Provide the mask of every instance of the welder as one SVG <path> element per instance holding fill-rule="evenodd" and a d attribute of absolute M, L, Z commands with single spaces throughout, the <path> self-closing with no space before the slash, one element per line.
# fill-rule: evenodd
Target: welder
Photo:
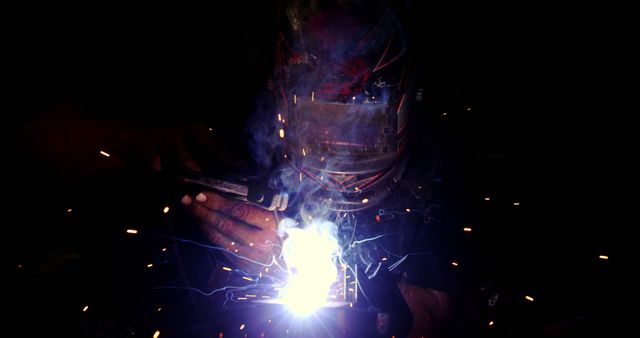
<path fill-rule="evenodd" d="M 324 218 L 336 224 L 344 261 L 355 268 L 359 287 L 349 324 L 340 326 L 348 336 L 370 336 L 371 332 L 384 336 L 434 337 L 444 334 L 452 323 L 455 298 L 459 291 L 456 234 L 461 225 L 455 207 L 458 184 L 455 180 L 457 169 L 437 128 L 425 114 L 417 88 L 400 9 L 384 1 L 284 1 L 277 46 L 275 73 L 269 89 L 269 104 L 250 125 L 254 169 L 251 173 L 235 173 L 221 177 L 213 177 L 190 155 L 194 148 L 183 147 L 182 175 L 184 182 L 201 186 L 182 198 L 182 203 L 194 214 L 212 243 L 230 251 L 229 260 L 245 271 L 258 271 L 279 257 L 282 238 L 278 232 L 278 222 L 285 216 L 303 222 L 308 218 Z"/>

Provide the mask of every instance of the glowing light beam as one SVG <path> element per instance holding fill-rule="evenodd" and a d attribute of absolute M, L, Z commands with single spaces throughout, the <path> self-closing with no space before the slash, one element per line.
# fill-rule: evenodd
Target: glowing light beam
<path fill-rule="evenodd" d="M 292 313 L 298 316 L 307 316 L 326 303 L 332 285 L 338 280 L 338 271 L 336 260 L 339 255 L 339 246 L 335 236 L 336 226 L 332 222 L 315 220 L 303 228 L 292 226 L 296 222 L 292 220 L 283 220 L 282 227 L 288 236 L 283 243 L 282 251 L 284 259 L 287 264 L 289 275 L 286 286 L 282 291 L 282 299 Z"/>

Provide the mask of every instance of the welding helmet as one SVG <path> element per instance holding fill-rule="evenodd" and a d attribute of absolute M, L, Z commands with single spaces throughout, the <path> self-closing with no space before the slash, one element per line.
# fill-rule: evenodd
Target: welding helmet
<path fill-rule="evenodd" d="M 284 150 L 284 157 L 300 172 L 300 179 L 311 180 L 321 187 L 318 192 L 334 202 L 332 206 L 335 210 L 353 211 L 366 208 L 382 199 L 399 180 L 405 166 L 408 88 L 410 83 L 408 75 L 405 39 L 397 17 L 391 9 L 380 1 L 361 2 L 335 1 L 291 1 L 285 4 L 285 16 L 278 41 L 276 79 L 278 134 Z"/>

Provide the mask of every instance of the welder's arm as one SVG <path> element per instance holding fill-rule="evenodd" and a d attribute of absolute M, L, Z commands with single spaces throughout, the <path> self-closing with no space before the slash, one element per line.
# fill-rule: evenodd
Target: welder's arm
<path fill-rule="evenodd" d="M 193 213 L 200 223 L 203 230 L 214 245 L 228 249 L 231 257 L 235 257 L 234 262 L 238 264 L 238 267 L 249 271 L 258 271 L 263 268 L 262 264 L 270 264 L 274 257 L 278 257 L 280 250 L 280 242 L 277 232 L 276 214 L 255 205 L 234 199 L 226 198 L 214 192 L 207 191 L 192 195 L 185 195 L 182 199 L 182 203 Z M 245 257 L 258 263 L 236 257 L 237 256 Z"/>
<path fill-rule="evenodd" d="M 442 337 L 447 328 L 451 325 L 452 317 L 452 299 L 450 295 L 441 291 L 431 289 L 427 289 L 411 284 L 402 282 L 398 284 L 399 288 L 413 315 L 413 325 L 409 337 L 411 338 L 418 337 L 433 338 Z"/>

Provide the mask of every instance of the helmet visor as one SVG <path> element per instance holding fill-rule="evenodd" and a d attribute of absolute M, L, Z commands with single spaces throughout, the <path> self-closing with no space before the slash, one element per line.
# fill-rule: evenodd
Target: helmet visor
<path fill-rule="evenodd" d="M 396 122 L 395 114 L 389 114 L 388 105 L 376 102 L 357 104 L 326 102 L 320 102 L 303 98 L 297 98 L 293 106 L 293 110 L 290 115 L 290 125 L 294 128 L 288 131 L 288 146 L 295 148 L 289 150 L 292 154 L 300 155 L 304 166 L 313 169 L 325 169 L 333 172 L 354 173 L 363 173 L 380 171 L 390 166 L 396 158 Z"/>

